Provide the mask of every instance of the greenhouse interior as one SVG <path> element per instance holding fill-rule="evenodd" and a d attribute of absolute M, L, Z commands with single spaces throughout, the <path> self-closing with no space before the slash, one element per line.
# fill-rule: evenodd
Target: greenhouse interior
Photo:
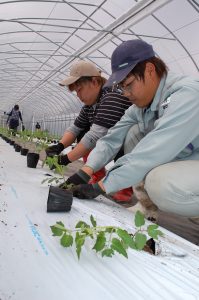
<path fill-rule="evenodd" d="M 1 236 L 0 259 L 0 300 L 99 300 L 150 300 L 199 300 L 199 100 L 199 0 L 7 0 L 0 0 L 0 205 L 0 230 Z"/>

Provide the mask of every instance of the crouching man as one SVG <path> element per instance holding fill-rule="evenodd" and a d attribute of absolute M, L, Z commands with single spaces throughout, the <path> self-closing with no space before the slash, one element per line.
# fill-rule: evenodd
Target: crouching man
<path fill-rule="evenodd" d="M 123 42 L 114 51 L 111 58 L 112 74 L 105 86 L 117 86 L 133 104 L 118 123 L 108 131 L 107 135 L 98 140 L 95 148 L 89 156 L 86 164 L 81 171 L 91 176 L 95 172 L 110 161 L 124 143 L 125 155 L 119 158 L 103 180 L 93 185 L 79 185 L 73 189 L 74 196 L 81 198 L 93 198 L 102 193 L 111 193 L 130 186 L 134 187 L 144 181 L 144 192 L 148 199 L 148 207 L 158 208 L 163 211 L 175 213 L 187 217 L 196 217 L 195 222 L 199 214 L 199 128 L 198 124 L 199 108 L 199 80 L 182 75 L 177 75 L 170 72 L 163 61 L 155 56 L 152 46 L 143 41 L 135 39 Z M 138 207 L 147 205 L 141 203 Z"/>
<path fill-rule="evenodd" d="M 115 125 L 121 118 L 127 108 L 133 104 L 130 101 L 118 91 L 112 91 L 112 89 L 104 89 L 103 86 L 106 82 L 105 78 L 101 76 L 101 71 L 91 62 L 80 60 L 72 65 L 69 76 L 59 84 L 62 86 L 66 86 L 70 92 L 75 92 L 80 101 L 84 104 L 78 116 L 72 125 L 68 128 L 58 144 L 51 146 L 46 149 L 46 154 L 49 156 L 58 155 L 58 163 L 61 165 L 67 165 L 81 158 L 86 162 L 88 154 L 95 146 L 98 139 L 102 137 L 107 133 L 108 129 Z M 103 165 L 102 167 L 92 174 L 91 179 L 88 175 L 82 177 L 82 174 L 73 176 L 68 183 L 77 184 L 88 182 L 90 179 L 94 183 L 102 179 L 105 175 L 105 169 Z M 115 195 L 116 200 L 127 202 L 131 200 L 132 192 L 132 187 L 120 191 L 119 198 Z M 78 143 L 75 148 L 70 151 L 67 155 L 59 155 L 64 149 L 72 144 L 76 139 L 78 137 Z M 119 149 L 115 156 L 115 160 L 119 155 L 121 149 Z"/>

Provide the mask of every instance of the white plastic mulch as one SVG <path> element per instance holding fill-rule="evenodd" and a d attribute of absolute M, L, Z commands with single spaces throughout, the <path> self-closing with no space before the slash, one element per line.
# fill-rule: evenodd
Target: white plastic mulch
<path fill-rule="evenodd" d="M 134 217 L 132 213 L 108 200 L 104 199 L 91 201 L 74 199 L 72 208 L 69 213 L 46 213 L 46 206 L 48 191 L 47 184 L 41 186 L 41 181 L 45 178 L 45 174 L 51 172 L 46 168 L 41 168 L 41 162 L 36 169 L 26 168 L 26 158 L 15 152 L 13 147 L 0 140 L 0 255 L 0 300 L 10 299 L 15 300 L 77 300 L 81 299 L 90 300 L 118 300 L 163 299 L 167 300 L 178 299 L 192 300 L 199 299 L 199 248 L 177 236 L 161 228 L 165 234 L 164 238 L 161 238 L 158 247 L 159 255 L 153 256 L 145 252 L 140 252 L 128 250 L 128 260 L 118 254 L 111 258 L 102 258 L 93 251 L 88 242 L 82 252 L 79 262 L 74 248 L 66 249 L 59 244 L 59 239 L 52 236 L 50 226 L 61 220 L 68 228 L 73 228 L 79 219 L 88 221 L 91 214 L 95 217 L 99 225 L 118 225 L 131 231 Z"/>

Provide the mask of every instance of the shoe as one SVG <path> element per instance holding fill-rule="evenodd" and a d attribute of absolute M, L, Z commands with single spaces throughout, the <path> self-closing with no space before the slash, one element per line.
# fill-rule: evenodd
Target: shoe
<path fill-rule="evenodd" d="M 126 188 L 119 191 L 112 195 L 111 197 L 115 202 L 120 203 L 127 203 L 131 202 L 133 193 L 133 191 L 131 187 L 130 188 Z"/>

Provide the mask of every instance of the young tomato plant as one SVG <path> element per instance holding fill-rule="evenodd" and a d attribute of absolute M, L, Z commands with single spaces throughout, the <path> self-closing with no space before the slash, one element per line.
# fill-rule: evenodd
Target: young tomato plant
<path fill-rule="evenodd" d="M 137 230 L 134 234 L 127 232 L 126 230 L 119 227 L 111 226 L 97 226 L 97 222 L 91 214 L 90 219 L 90 225 L 85 222 L 80 220 L 76 225 L 74 230 L 66 228 L 62 222 L 58 222 L 50 228 L 54 236 L 59 236 L 61 245 L 66 248 L 71 246 L 75 243 L 76 252 L 79 260 L 82 248 L 82 247 L 87 239 L 91 239 L 93 243 L 92 249 L 101 254 L 102 257 L 112 257 L 116 252 L 128 258 L 127 250 L 130 248 L 137 250 L 143 250 L 147 243 L 147 236 L 148 236 L 154 239 L 158 239 L 158 237 L 164 234 L 158 229 L 158 225 L 154 224 L 150 225 L 145 229 L 141 228 L 145 223 L 144 215 L 139 211 L 135 214 L 135 218 L 134 222 Z"/>
<path fill-rule="evenodd" d="M 65 172 L 66 166 L 61 166 L 63 165 L 58 164 L 58 157 L 56 156 L 52 156 L 54 157 L 47 157 L 45 161 L 45 164 L 48 165 L 51 170 L 54 169 L 56 173 L 60 175 L 60 177 L 53 176 L 49 178 L 44 179 L 41 183 L 44 184 L 42 183 L 48 182 L 50 184 L 54 182 L 57 184 L 61 184 L 62 187 L 60 188 L 67 189 L 72 187 L 72 185 L 70 185 L 66 184 Z"/>

